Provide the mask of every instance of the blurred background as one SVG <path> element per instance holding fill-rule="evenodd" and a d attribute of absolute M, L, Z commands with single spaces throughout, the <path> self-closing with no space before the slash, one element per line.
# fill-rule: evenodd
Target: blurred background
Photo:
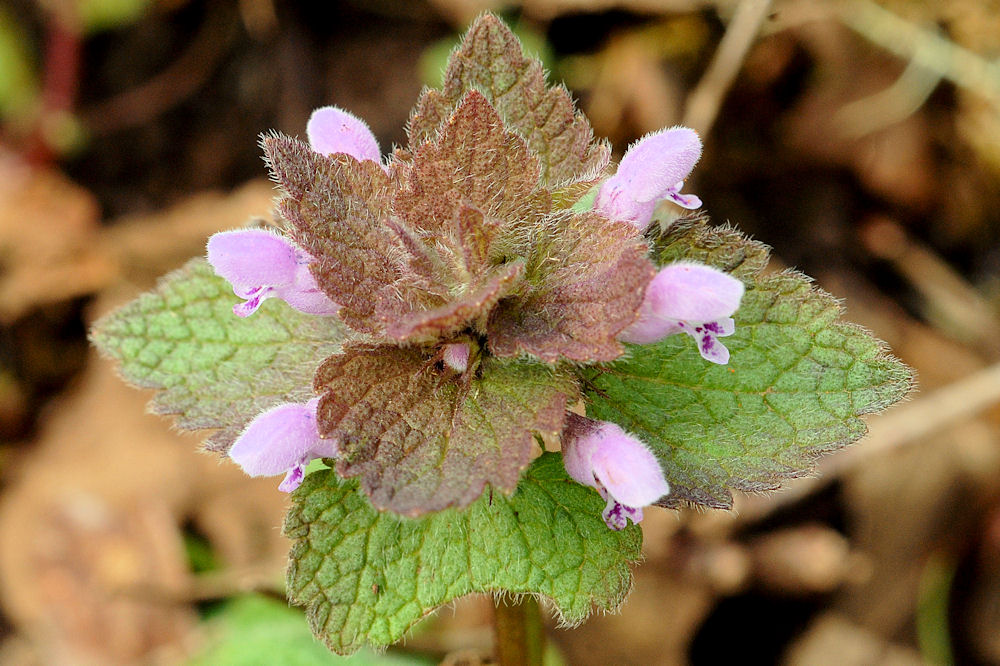
<path fill-rule="evenodd" d="M 149 394 L 126 387 L 86 343 L 92 319 L 153 285 L 156 277 L 202 252 L 207 235 L 269 213 L 272 195 L 257 145 L 258 133 L 271 128 L 302 136 L 311 108 L 334 102 L 366 119 L 386 150 L 405 141 L 404 124 L 422 85 L 435 82 L 465 23 L 485 8 L 498 11 L 577 98 L 599 136 L 609 137 L 618 154 L 645 132 L 680 123 L 701 131 L 706 151 L 685 190 L 699 195 L 716 223 L 730 222 L 774 248 L 773 266 L 802 269 L 846 304 L 847 318 L 870 328 L 920 373 L 912 400 L 872 420 L 869 438 L 820 464 L 820 474 L 767 497 L 739 497 L 735 512 L 649 510 L 634 591 L 620 614 L 596 617 L 574 631 L 549 626 L 554 658 L 568 664 L 1000 664 L 1000 216 L 1000 3 L 996 0 L 523 0 L 382 0 L 300 3 L 253 0 L 5 0 L 0 6 L 0 664 L 342 664 L 311 638 L 300 613 L 283 602 L 284 540 L 279 531 L 287 499 L 274 479 L 252 480 L 224 461 L 196 452 L 200 439 L 144 412 Z M 480 663 L 490 652 L 490 601 L 470 597 L 419 626 L 404 646 L 353 663 Z"/>

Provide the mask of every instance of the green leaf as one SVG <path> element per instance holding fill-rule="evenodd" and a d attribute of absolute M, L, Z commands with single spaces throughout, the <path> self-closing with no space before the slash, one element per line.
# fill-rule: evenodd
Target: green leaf
<path fill-rule="evenodd" d="M 366 650 L 349 657 L 340 657 L 333 655 L 315 640 L 308 630 L 301 611 L 289 608 L 285 603 L 261 596 L 247 595 L 226 602 L 207 623 L 207 646 L 188 662 L 186 666 L 258 666 L 266 664 L 279 664 L 283 666 L 382 666 L 429 665 L 436 662 L 422 657 L 392 654 L 379 654 Z"/>
<path fill-rule="evenodd" d="M 654 345 L 634 346 L 619 361 L 586 371 L 588 416 L 617 423 L 650 444 L 662 462 L 672 493 L 661 503 L 672 507 L 687 502 L 720 508 L 732 507 L 731 489 L 752 492 L 776 489 L 783 479 L 807 474 L 816 458 L 858 440 L 867 430 L 860 416 L 879 411 L 901 399 L 913 384 L 910 370 L 889 354 L 884 344 L 859 327 L 838 321 L 842 310 L 833 296 L 812 287 L 808 277 L 789 271 L 762 277 L 756 274 L 766 260 L 766 248 L 729 229 L 712 229 L 694 221 L 669 230 L 655 244 L 661 263 L 682 259 L 699 260 L 733 272 L 749 284 L 736 318 L 736 334 L 723 340 L 732 353 L 728 366 L 705 362 L 688 336 L 674 335 Z"/>
<path fill-rule="evenodd" d="M 580 623 L 594 610 L 615 610 L 623 601 L 632 583 L 628 565 L 640 557 L 641 530 L 633 525 L 620 532 L 609 531 L 600 515 L 605 503 L 596 492 L 567 478 L 558 454 L 546 453 L 531 465 L 512 496 L 487 493 L 464 511 L 447 510 L 414 520 L 375 510 L 353 481 L 343 481 L 331 470 L 310 475 L 293 495 L 293 504 L 284 529 L 293 540 L 287 584 L 291 601 L 306 608 L 311 630 L 335 652 L 350 653 L 366 645 L 381 647 L 401 639 L 409 628 L 431 611 L 465 594 L 483 591 L 541 595 L 551 600 L 564 623 Z"/>
<path fill-rule="evenodd" d="M 206 260 L 198 258 L 162 279 L 156 289 L 143 295 L 97 322 L 91 334 L 93 342 L 106 354 L 120 362 L 123 378 L 140 387 L 162 389 L 151 404 L 156 413 L 178 415 L 177 426 L 186 429 L 222 428 L 206 442 L 211 450 L 226 451 L 248 421 L 265 409 L 286 402 L 303 402 L 312 397 L 312 376 L 323 359 L 339 351 L 344 327 L 334 319 L 301 314 L 277 299 L 268 299 L 256 313 L 246 319 L 236 316 L 231 309 L 238 301 L 227 281 L 217 276 Z"/>
<path fill-rule="evenodd" d="M 325 392 L 316 413 L 321 434 L 338 441 L 341 455 L 336 468 L 345 477 L 361 476 L 362 486 L 376 507 L 412 516 L 453 506 L 463 507 L 478 499 L 488 484 L 497 491 L 508 493 L 514 491 L 521 473 L 528 465 L 538 437 L 552 442 L 562 429 L 566 406 L 576 400 L 579 391 L 572 379 L 542 364 L 484 358 L 481 363 L 474 357 L 468 371 L 462 375 L 440 367 L 427 349 L 388 347 L 351 349 L 326 361 L 317 372 L 315 386 Z"/>
<path fill-rule="evenodd" d="M 707 225 L 707 216 L 697 212 L 694 216 L 677 219 L 657 234 L 654 230 L 652 256 L 660 267 L 679 260 L 695 261 L 712 266 L 728 273 L 750 285 L 768 264 L 769 248 L 765 244 L 748 239 L 739 231 L 727 225 L 715 227 Z M 660 229 L 654 225 L 653 230 Z"/>

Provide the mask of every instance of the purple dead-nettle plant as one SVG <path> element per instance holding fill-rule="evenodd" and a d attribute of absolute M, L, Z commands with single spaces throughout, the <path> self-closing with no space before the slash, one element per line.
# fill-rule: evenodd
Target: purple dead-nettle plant
<path fill-rule="evenodd" d="M 224 231 L 209 238 L 207 255 L 163 279 L 159 287 L 96 324 L 95 344 L 120 361 L 126 379 L 159 390 L 153 409 L 177 415 L 180 427 L 215 429 L 206 447 L 228 456 L 252 476 L 285 475 L 279 489 L 293 493 L 285 530 L 294 541 L 287 580 L 290 599 L 307 608 L 312 629 L 337 652 L 390 644 L 430 611 L 466 593 L 487 592 L 544 597 L 566 624 L 580 622 L 593 610 L 619 607 L 630 587 L 629 565 L 639 559 L 643 510 L 650 505 L 730 508 L 733 490 L 760 492 L 808 471 L 816 457 L 858 439 L 866 429 L 860 417 L 899 400 L 911 384 L 910 373 L 864 330 L 841 322 L 838 303 L 794 271 L 763 274 L 768 250 L 730 228 L 709 226 L 698 197 L 681 192 L 703 149 L 697 133 L 680 126 L 649 134 L 628 149 L 616 168 L 563 87 L 547 87 L 540 63 L 524 57 L 515 36 L 489 13 L 476 21 L 450 59 L 442 89 L 425 89 L 410 116 L 407 145 L 385 156 L 364 121 L 335 106 L 316 110 L 307 124 L 308 143 L 278 134 L 266 134 L 261 145 L 279 191 L 273 228 Z"/>

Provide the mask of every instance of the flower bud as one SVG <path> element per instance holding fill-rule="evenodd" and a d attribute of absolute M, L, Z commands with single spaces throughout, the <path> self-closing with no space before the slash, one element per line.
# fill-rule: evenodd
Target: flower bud
<path fill-rule="evenodd" d="M 346 153 L 359 160 L 369 160 L 381 163 L 381 152 L 377 140 L 364 121 L 351 113 L 334 106 L 326 106 L 314 110 L 307 124 L 307 135 L 311 146 L 315 151 L 325 155 L 337 153 Z"/>

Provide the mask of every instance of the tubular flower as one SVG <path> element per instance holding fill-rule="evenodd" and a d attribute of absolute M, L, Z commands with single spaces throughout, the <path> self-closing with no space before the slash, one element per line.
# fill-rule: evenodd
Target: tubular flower
<path fill-rule="evenodd" d="M 596 199 L 596 209 L 613 219 L 627 221 L 643 229 L 648 225 L 658 202 L 666 198 L 687 209 L 697 209 L 703 204 L 697 196 L 682 194 L 683 182 L 688 176 L 701 155 L 701 140 L 693 130 L 683 127 L 674 127 L 649 134 L 632 145 L 624 155 L 615 175 L 603 183 Z"/>
<path fill-rule="evenodd" d="M 254 313 L 265 299 L 276 297 L 286 302 L 295 309 L 308 314 L 329 316 L 337 313 L 339 306 L 328 298 L 319 287 L 309 269 L 314 260 L 309 254 L 297 248 L 281 235 L 262 229 L 249 229 L 216 233 L 209 239 L 207 247 L 208 260 L 217 274 L 229 281 L 235 294 L 246 301 L 233 306 L 234 313 L 243 318 Z"/>
<path fill-rule="evenodd" d="M 669 493 L 670 489 L 657 458 L 645 444 L 613 423 L 593 420 L 568 412 L 566 429 L 563 434 L 562 448 L 564 464 L 568 474 L 579 483 L 595 488 L 607 502 L 602 515 L 608 527 L 614 530 L 622 530 L 629 520 L 637 524 L 643 517 L 642 507 L 653 503 Z"/>
<path fill-rule="evenodd" d="M 305 403 L 285 403 L 264 412 L 252 420 L 230 449 L 229 456 L 250 476 L 271 476 L 281 474 L 287 475 L 278 488 L 286 493 L 296 489 L 303 480 L 305 467 L 312 460 L 318 458 L 333 458 L 338 454 L 335 440 L 320 438 L 316 422 L 316 411 L 319 398 L 315 398 Z"/>
<path fill-rule="evenodd" d="M 744 292 L 744 283 L 723 272 L 705 265 L 692 263 L 675 263 L 661 269 L 648 286 L 636 321 L 618 337 L 623 341 L 635 344 L 649 344 L 675 333 L 685 332 L 695 338 L 700 353 L 706 360 L 719 364 L 727 364 L 730 355 L 728 349 L 717 339 L 735 333 L 735 323 L 732 316 L 738 308 Z"/>

